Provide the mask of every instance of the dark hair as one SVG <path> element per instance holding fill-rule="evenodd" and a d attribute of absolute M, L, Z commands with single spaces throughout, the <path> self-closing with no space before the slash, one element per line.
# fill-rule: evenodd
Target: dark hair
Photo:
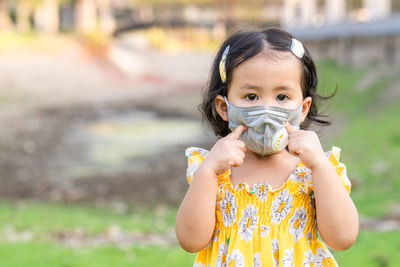
<path fill-rule="evenodd" d="M 216 135 L 221 137 L 225 136 L 231 132 L 228 126 L 228 122 L 224 121 L 219 115 L 215 107 L 214 100 L 217 95 L 221 95 L 226 96 L 231 82 L 234 69 L 244 62 L 260 53 L 265 47 L 277 51 L 290 51 L 293 36 L 289 33 L 283 30 L 276 28 L 270 28 L 263 30 L 241 30 L 234 33 L 224 42 L 217 53 L 213 63 L 208 83 L 203 92 L 203 102 L 198 106 L 203 116 L 204 121 L 208 122 Z M 321 100 L 325 100 L 330 98 L 334 95 L 336 91 L 330 96 L 325 97 L 318 94 L 317 89 L 318 79 L 315 65 L 308 50 L 304 46 L 305 52 L 301 59 L 302 67 L 301 86 L 303 94 L 303 98 L 310 96 L 313 100 L 306 118 L 300 126 L 301 129 L 307 129 L 311 123 L 316 123 L 322 125 L 331 125 L 330 121 L 326 120 L 326 116 L 318 112 L 318 106 Z M 226 59 L 226 83 L 221 82 L 219 70 L 219 65 L 223 52 L 228 45 L 230 46 L 228 55 Z"/>

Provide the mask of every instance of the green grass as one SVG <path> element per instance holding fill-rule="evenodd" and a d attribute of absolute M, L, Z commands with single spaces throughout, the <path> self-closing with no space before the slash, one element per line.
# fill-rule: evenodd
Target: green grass
<path fill-rule="evenodd" d="M 165 267 L 188 266 L 192 264 L 194 259 L 192 254 L 186 253 L 177 247 L 173 247 L 169 248 L 160 246 L 140 246 L 124 248 L 120 248 L 113 246 L 105 246 L 94 248 L 80 248 L 76 249 L 61 246 L 61 245 L 49 242 L 29 242 L 25 243 L 4 243 L 0 244 L 0 266 L 25 267 L 25 266 L 44 267 L 90 267 L 131 266 L 146 267 L 161 266 Z"/>
<path fill-rule="evenodd" d="M 162 266 L 187 266 L 194 262 L 194 254 L 186 253 L 177 245 L 168 246 L 131 244 L 125 247 L 115 245 L 85 246 L 84 241 L 80 247 L 75 248 L 66 246 L 56 240 L 52 234 L 59 232 L 71 231 L 78 229 L 85 231 L 89 236 L 104 232 L 111 226 L 117 226 L 127 232 L 139 232 L 144 235 L 153 233 L 170 234 L 174 226 L 177 207 L 158 206 L 154 207 L 132 207 L 124 214 L 117 213 L 108 207 L 97 208 L 86 205 L 73 205 L 52 203 L 28 202 L 21 204 L 15 204 L 4 201 L 0 203 L 0 262 L 0 266 L 48 266 L 61 267 L 72 266 L 158 266 L 162 261 Z M 15 241 L 7 239 L 11 227 L 17 233 L 28 231 L 33 235 L 32 241 Z"/>
<path fill-rule="evenodd" d="M 376 217 L 389 213 L 394 206 L 400 204 L 399 181 L 400 166 L 397 162 L 400 155 L 400 134 L 398 130 L 398 115 L 400 111 L 399 101 L 395 99 L 385 102 L 380 99 L 387 89 L 396 79 L 393 74 L 383 74 L 364 89 L 357 89 L 358 82 L 371 73 L 372 69 L 352 69 L 346 66 L 341 67 L 332 62 L 324 61 L 319 64 L 318 68 L 322 70 L 321 83 L 324 88 L 334 88 L 337 84 L 338 90 L 336 96 L 331 99 L 330 112 L 333 117 L 341 117 L 344 121 L 339 134 L 327 140 L 326 147 L 336 145 L 342 148 L 341 160 L 346 164 L 349 177 L 353 180 L 352 198 L 361 214 Z"/>
<path fill-rule="evenodd" d="M 353 247 L 345 251 L 337 251 L 333 253 L 340 267 L 341 266 L 352 266 L 375 267 L 396 267 L 400 261 L 400 231 L 383 232 L 367 231 L 361 231 L 355 244 Z"/>
<path fill-rule="evenodd" d="M 133 206 L 121 214 L 115 211 L 112 206 L 98 207 L 79 204 L 66 204 L 31 202 L 16 204 L 4 201 L 0 205 L 0 266 L 136 266 L 192 266 L 195 255 L 185 252 L 177 245 L 170 246 L 133 244 L 127 247 L 121 247 L 110 245 L 97 246 L 66 247 L 56 240 L 53 234 L 62 231 L 72 231 L 79 228 L 91 235 L 102 233 L 112 226 L 117 226 L 124 231 L 140 232 L 144 235 L 152 233 L 170 234 L 173 230 L 177 208 L 168 206 L 148 207 Z M 394 206 L 400 205 L 399 181 L 400 166 L 397 162 L 400 155 L 400 134 L 398 130 L 399 99 L 392 99 L 386 103 L 379 100 L 386 89 L 397 78 L 390 74 L 385 74 L 360 91 L 356 89 L 360 81 L 372 72 L 372 68 L 356 69 L 344 66 L 339 66 L 329 61 L 323 61 L 318 64 L 322 89 L 325 94 L 329 94 L 337 86 L 339 91 L 329 104 L 329 113 L 334 117 L 340 117 L 343 121 L 339 132 L 327 138 L 324 147 L 336 145 L 342 148 L 342 161 L 347 165 L 348 175 L 354 181 L 351 195 L 361 215 L 376 217 L 388 214 Z M 380 232 L 362 229 L 355 244 L 350 250 L 333 252 L 340 266 L 364 266 L 368 267 L 395 266 L 400 262 L 400 231 Z M 19 241 L 13 243 L 5 237 L 11 226 L 17 232 L 28 231 L 33 233 L 33 239 L 26 242 Z"/>
<path fill-rule="evenodd" d="M 176 210 L 171 208 L 165 207 L 157 209 L 134 207 L 125 214 L 120 214 L 114 211 L 110 207 L 97 208 L 84 205 L 74 205 L 51 203 L 29 202 L 22 204 L 16 205 L 6 202 L 0 202 L 0 229 L 10 225 L 17 231 L 28 230 L 40 236 L 41 235 L 61 230 L 68 230 L 81 229 L 90 234 L 94 234 L 104 231 L 112 226 L 117 226 L 123 230 L 135 230 L 144 233 L 164 233 L 171 230 L 174 226 Z"/>
<path fill-rule="evenodd" d="M 353 121 L 344 134 L 337 139 L 341 144 L 347 155 L 344 159 L 352 169 L 348 169 L 360 182 L 358 186 L 354 191 L 352 195 L 356 201 L 360 212 L 366 215 L 373 216 L 380 216 L 388 213 L 395 204 L 400 205 L 399 180 L 400 167 L 398 163 L 397 164 L 400 151 L 398 126 L 395 122 L 399 113 L 398 107 L 390 106 L 385 109 L 384 115 L 374 116 L 362 116 L 357 120 Z"/>

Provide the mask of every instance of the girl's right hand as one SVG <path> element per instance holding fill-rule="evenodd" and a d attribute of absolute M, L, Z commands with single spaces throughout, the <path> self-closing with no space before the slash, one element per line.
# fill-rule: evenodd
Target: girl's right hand
<path fill-rule="evenodd" d="M 242 125 L 226 136 L 218 140 L 201 164 L 203 168 L 209 167 L 214 171 L 217 176 L 222 174 L 233 166 L 240 166 L 243 162 L 245 155 L 246 148 L 244 142 L 239 139 L 240 135 L 248 128 Z"/>

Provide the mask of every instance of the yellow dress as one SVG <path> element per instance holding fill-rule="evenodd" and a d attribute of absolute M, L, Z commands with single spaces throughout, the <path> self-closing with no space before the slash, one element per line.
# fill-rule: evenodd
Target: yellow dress
<path fill-rule="evenodd" d="M 315 208 L 315 201 L 313 195 L 312 176 L 311 171 L 301 161 L 296 168 L 292 171 L 287 180 L 280 188 L 273 190 L 270 185 L 263 183 L 255 184 L 251 189 L 248 184 L 244 183 L 233 186 L 230 180 L 230 169 L 218 177 L 218 187 L 216 207 L 216 222 L 213 236 L 206 248 L 198 252 L 193 266 L 199 267 L 230 266 L 255 266 L 297 266 L 315 267 L 324 266 L 338 266 L 330 252 L 318 238 L 317 231 Z M 190 184 L 194 173 L 209 151 L 204 149 L 191 147 L 186 150 L 186 155 L 188 159 L 187 180 Z M 339 162 L 340 148 L 333 147 L 326 154 L 339 176 L 346 191 L 350 193 L 351 184 L 347 177 L 345 165 Z"/>

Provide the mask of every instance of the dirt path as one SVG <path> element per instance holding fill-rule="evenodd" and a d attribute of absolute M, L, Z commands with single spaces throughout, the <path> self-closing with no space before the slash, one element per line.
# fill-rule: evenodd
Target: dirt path
<path fill-rule="evenodd" d="M 81 175 L 67 177 L 68 170 L 76 164 L 89 158 L 84 143 L 71 139 L 68 134 L 78 128 L 97 121 L 105 117 L 119 116 L 138 110 L 152 111 L 158 118 L 184 118 L 200 122 L 196 106 L 199 100 L 201 88 L 207 75 L 207 55 L 166 55 L 151 51 L 141 55 L 142 61 L 148 61 L 143 70 L 129 73 L 102 59 L 91 57 L 78 47 L 73 46 L 58 54 L 34 53 L 0 55 L 0 122 L 5 126 L 0 133 L 0 181 L 3 185 L 0 189 L 0 196 L 4 198 L 30 198 L 59 201 L 105 201 L 147 202 L 164 201 L 176 203 L 180 200 L 187 186 L 184 180 L 186 164 L 184 156 L 184 148 L 190 144 L 169 148 L 167 157 L 164 153 L 149 156 L 132 158 L 132 165 L 141 164 L 140 170 L 127 172 L 123 170 L 103 173 L 86 174 L 84 179 L 78 179 Z M 198 145 L 207 146 L 207 142 Z"/>

